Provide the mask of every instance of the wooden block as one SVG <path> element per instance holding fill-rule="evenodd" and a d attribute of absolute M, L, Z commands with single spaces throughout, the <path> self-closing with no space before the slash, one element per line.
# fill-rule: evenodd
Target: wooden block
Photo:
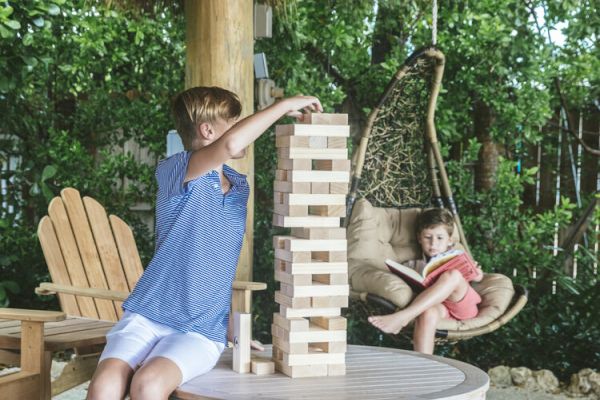
<path fill-rule="evenodd" d="M 251 314 L 234 312 L 234 337 L 233 360 L 233 371 L 240 373 L 246 373 L 250 372 L 251 368 L 250 356 L 251 352 Z"/>
<path fill-rule="evenodd" d="M 328 376 L 342 376 L 346 375 L 346 364 L 329 364 L 327 365 L 328 369 Z"/>
<path fill-rule="evenodd" d="M 316 160 L 312 161 L 312 170 L 329 171 L 341 171 L 350 172 L 351 168 L 351 161 L 347 159 L 343 160 Z"/>
<path fill-rule="evenodd" d="M 346 284 L 342 285 L 332 285 L 322 284 L 314 281 L 312 285 L 286 285 L 284 290 L 283 284 L 281 289 L 283 294 L 294 298 L 311 297 L 341 296 L 349 296 L 349 285 Z M 294 277 L 299 275 L 290 275 Z"/>
<path fill-rule="evenodd" d="M 281 291 L 275 291 L 274 296 L 275 302 L 278 304 L 283 305 L 287 307 L 294 308 L 308 308 L 312 307 L 312 302 L 310 298 L 295 298 L 282 294 Z"/>
<path fill-rule="evenodd" d="M 328 183 L 333 182 L 346 183 L 350 180 L 350 175 L 348 171 L 331 171 L 309 170 L 276 170 L 276 180 L 295 182 L 317 182 Z"/>
<path fill-rule="evenodd" d="M 272 335 L 273 346 L 277 346 L 280 351 L 290 354 L 308 354 L 309 350 L 309 343 L 290 343 L 279 336 Z"/>
<path fill-rule="evenodd" d="M 292 275 L 301 274 L 299 275 L 308 274 L 345 274 L 348 270 L 348 266 L 347 262 L 328 263 L 326 262 L 312 262 L 306 263 L 292 262 L 275 259 L 276 269 L 278 269 Z"/>
<path fill-rule="evenodd" d="M 275 131 L 275 136 L 316 136 L 339 137 L 350 137 L 350 128 L 347 124 L 339 125 L 319 125 L 289 124 L 287 125 L 277 125 Z"/>
<path fill-rule="evenodd" d="M 338 307 L 326 308 L 291 308 L 281 305 L 280 306 L 280 313 L 283 317 L 287 318 L 300 317 L 315 317 L 320 316 L 327 317 L 340 316 L 342 310 Z"/>
<path fill-rule="evenodd" d="M 307 263 L 312 261 L 311 252 L 291 252 L 283 249 L 275 248 L 275 258 L 279 259 L 284 261 L 293 262 Z"/>
<path fill-rule="evenodd" d="M 309 139 L 308 147 L 311 148 L 319 148 L 323 149 L 328 148 L 328 137 L 322 136 L 310 136 Z M 339 139 L 346 139 L 344 138 L 336 138 Z"/>
<path fill-rule="evenodd" d="M 319 326 L 325 329 L 332 330 L 342 330 L 347 329 L 347 322 L 346 318 L 339 316 L 328 317 L 322 316 L 316 316 L 310 318 L 310 323 L 314 325 Z"/>
<path fill-rule="evenodd" d="M 334 342 L 312 343 L 309 346 L 309 351 L 316 352 L 320 351 L 327 353 L 343 353 L 347 351 L 347 345 L 346 341 L 336 341 Z"/>
<path fill-rule="evenodd" d="M 253 374 L 260 375 L 265 375 L 274 374 L 275 370 L 275 363 L 271 360 L 260 358 L 253 358 L 251 361 L 251 370 Z"/>
<path fill-rule="evenodd" d="M 346 217 L 346 205 L 338 205 L 334 206 L 330 205 L 328 206 L 308 206 L 308 211 L 309 215 L 322 216 Z M 329 185 L 326 186 L 329 187 Z"/>
<path fill-rule="evenodd" d="M 282 244 L 284 249 L 292 252 L 317 251 L 347 251 L 347 241 L 344 239 L 322 239 L 318 240 L 300 239 L 290 236 L 275 235 L 274 240 L 274 246 L 277 240 L 277 248 L 281 248 Z"/>
<path fill-rule="evenodd" d="M 276 204 L 303 205 L 341 205 L 345 206 L 346 202 L 346 196 L 338 194 L 333 195 L 329 194 L 304 194 L 286 193 L 274 192 L 274 199 Z"/>
<path fill-rule="evenodd" d="M 309 320 L 304 318 L 285 318 L 279 313 L 273 313 L 273 323 L 287 330 L 300 331 L 309 331 Z"/>
<path fill-rule="evenodd" d="M 342 159 L 344 160 L 348 158 L 348 149 L 329 149 L 307 148 L 291 147 L 292 148 L 282 147 L 277 149 L 277 155 L 282 158 L 314 160 L 333 160 Z"/>
<path fill-rule="evenodd" d="M 316 260 L 324 262 L 347 262 L 347 252 L 343 251 L 330 251 L 328 252 L 312 252 L 311 255 L 312 260 Z"/>
<path fill-rule="evenodd" d="M 276 136 L 276 148 L 285 147 L 300 147 L 305 148 L 309 147 L 310 142 L 309 137 L 304 136 Z M 327 139 L 325 136 L 325 140 L 327 143 Z M 325 148 L 328 146 L 324 146 Z"/>
<path fill-rule="evenodd" d="M 283 215 L 273 214 L 273 225 L 276 226 L 286 228 L 302 227 L 311 228 L 336 228 L 340 226 L 340 217 L 323 217 L 319 216 L 297 217 L 281 216 Z"/>
<path fill-rule="evenodd" d="M 304 205 L 298 205 L 280 204 L 274 203 L 273 209 L 276 214 L 281 215 L 293 217 L 305 217 L 309 215 L 308 211 L 308 206 Z"/>
<path fill-rule="evenodd" d="M 311 183 L 310 193 L 313 194 L 329 194 L 329 190 L 330 184 L 329 182 L 315 182 Z"/>
<path fill-rule="evenodd" d="M 278 158 L 277 163 L 277 168 L 285 170 L 312 170 L 312 164 L 311 160 L 299 159 Z"/>
<path fill-rule="evenodd" d="M 303 239 L 346 239 L 346 230 L 343 228 L 291 228 L 291 236 Z"/>
<path fill-rule="evenodd" d="M 295 275 L 289 274 L 283 271 L 276 270 L 274 278 L 277 281 L 287 285 L 312 285 L 312 275 Z M 285 291 L 282 290 L 282 293 L 288 295 Z"/>
<path fill-rule="evenodd" d="M 311 193 L 311 183 L 307 182 L 294 182 L 280 181 L 276 180 L 274 183 L 274 192 L 293 193 L 304 193 L 308 194 Z M 327 190 L 329 191 L 329 185 L 331 184 L 327 183 Z"/>
<path fill-rule="evenodd" d="M 327 140 L 327 148 L 336 148 L 338 149 L 347 148 L 347 138 L 341 137 L 328 137 Z"/>
<path fill-rule="evenodd" d="M 316 365 L 296 366 L 289 366 L 284 364 L 283 361 L 275 361 L 276 370 L 292 378 L 315 377 L 322 377 L 328 375 L 328 368 L 327 364 Z"/>
<path fill-rule="evenodd" d="M 345 183 L 330 183 L 329 186 L 329 193 L 332 194 L 348 194 L 349 190 L 349 184 Z"/>
<path fill-rule="evenodd" d="M 319 352 L 311 353 L 310 350 L 308 354 L 290 354 L 283 352 L 283 363 L 290 366 L 305 365 L 334 364 L 341 364 L 345 363 L 345 353 L 327 353 Z"/>
<path fill-rule="evenodd" d="M 281 331 L 277 331 L 278 337 L 290 343 L 313 343 L 336 342 L 346 342 L 346 335 L 347 333 L 345 329 L 341 330 L 327 330 L 315 325 L 311 325 L 309 331 L 288 331 L 280 327 Z"/>
<path fill-rule="evenodd" d="M 313 281 L 318 282 L 324 284 L 335 285 L 339 285 L 348 284 L 349 280 L 348 279 L 348 273 L 341 273 L 339 274 L 316 274 L 312 276 Z"/>
<path fill-rule="evenodd" d="M 308 113 L 303 116 L 302 123 L 306 124 L 329 125 L 348 125 L 348 114 L 330 113 Z"/>
<path fill-rule="evenodd" d="M 349 301 L 348 296 L 329 296 L 325 297 L 311 297 L 311 307 L 318 308 L 330 308 L 337 307 L 344 308 L 348 307 Z"/>

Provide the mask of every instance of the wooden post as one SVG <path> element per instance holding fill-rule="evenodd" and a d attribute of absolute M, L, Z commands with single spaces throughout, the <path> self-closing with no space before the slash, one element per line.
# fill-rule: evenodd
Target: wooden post
<path fill-rule="evenodd" d="M 197 86 L 218 86 L 235 92 L 240 98 L 243 109 L 242 117 L 252 114 L 254 105 L 253 92 L 254 79 L 253 74 L 253 0 L 185 0 L 186 31 L 186 88 Z M 246 174 L 251 190 L 248 202 L 247 229 L 238 265 L 237 279 L 248 281 L 252 278 L 254 185 L 254 155 L 253 146 L 249 146 L 245 158 L 227 163 L 241 173 Z"/>

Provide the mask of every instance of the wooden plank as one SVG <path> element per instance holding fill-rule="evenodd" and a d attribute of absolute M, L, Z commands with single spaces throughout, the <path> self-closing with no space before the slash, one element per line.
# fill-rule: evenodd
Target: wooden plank
<path fill-rule="evenodd" d="M 315 325 L 327 330 L 343 330 L 347 329 L 347 319 L 343 317 L 339 316 L 329 317 L 318 316 L 310 318 L 310 324 Z"/>
<path fill-rule="evenodd" d="M 313 194 L 330 194 L 329 192 L 330 184 L 327 182 L 312 182 L 310 186 L 310 193 Z"/>
<path fill-rule="evenodd" d="M 274 180 L 274 192 L 295 193 L 311 193 L 311 184 L 308 182 L 292 182 Z"/>
<path fill-rule="evenodd" d="M 347 194 L 349 191 L 349 184 L 343 183 L 330 183 L 329 186 L 329 193 L 334 194 Z"/>
<path fill-rule="evenodd" d="M 345 205 L 346 196 L 337 194 L 332 195 L 330 194 L 306 194 L 284 193 L 274 192 L 274 198 L 276 203 L 294 205 Z"/>
<path fill-rule="evenodd" d="M 60 246 L 50 217 L 45 216 L 39 221 L 37 233 L 47 266 L 52 280 L 57 283 L 71 284 L 71 280 L 69 277 L 69 273 L 61 252 Z M 81 313 L 75 296 L 61 293 L 58 295 L 61 308 L 65 313 L 72 315 L 81 315 Z"/>
<path fill-rule="evenodd" d="M 317 352 L 311 353 L 309 349 L 309 354 L 293 354 L 283 353 L 283 363 L 288 366 L 305 365 L 333 364 L 341 364 L 345 362 L 345 353 L 329 353 Z"/>
<path fill-rule="evenodd" d="M 286 284 L 281 283 L 281 291 L 284 295 L 296 298 L 313 297 L 341 296 L 345 296 L 349 295 L 349 285 L 346 284 L 342 285 L 334 285 L 322 284 L 314 281 L 312 285 Z M 292 276 L 300 276 L 298 275 L 289 275 Z"/>
<path fill-rule="evenodd" d="M 330 171 L 308 170 L 276 170 L 276 180 L 295 182 L 319 182 L 323 183 L 330 182 L 340 182 L 347 183 L 350 179 L 349 171 Z"/>
<path fill-rule="evenodd" d="M 290 343 L 286 341 L 277 335 L 281 334 L 280 327 L 274 326 L 272 328 L 272 336 L 273 346 L 279 349 L 280 351 L 289 353 L 290 354 L 307 354 L 309 351 L 309 347 L 308 343 Z"/>
<path fill-rule="evenodd" d="M 275 131 L 276 136 L 316 136 L 339 137 L 350 137 L 350 127 L 347 125 L 317 125 L 289 124 L 287 125 L 277 125 Z"/>
<path fill-rule="evenodd" d="M 62 198 L 56 197 L 50 203 L 48 209 L 48 214 L 52 221 L 60 247 L 63 258 L 69 274 L 70 282 L 55 282 L 63 284 L 70 284 L 81 287 L 90 287 L 79 252 L 67 213 Z M 93 318 L 98 318 L 98 313 L 94 300 L 87 297 L 76 297 L 81 316 Z"/>
<path fill-rule="evenodd" d="M 335 206 L 329 205 L 327 206 L 308 206 L 308 211 L 309 215 L 319 216 L 340 217 L 346 217 L 346 205 L 337 205 Z M 329 185 L 326 186 L 329 187 Z"/>
<path fill-rule="evenodd" d="M 277 164 L 277 169 L 286 170 L 312 170 L 312 164 L 311 160 L 303 159 L 293 159 L 278 157 Z"/>
<path fill-rule="evenodd" d="M 344 274 L 348 272 L 348 262 L 318 262 L 320 261 L 306 263 L 300 262 L 292 262 L 276 259 L 276 263 L 279 262 L 280 270 L 284 271 L 289 274 L 295 275 L 300 274 L 300 275 L 311 274 Z"/>
<path fill-rule="evenodd" d="M 274 299 L 277 304 L 283 305 L 287 307 L 294 308 L 308 308 L 312 307 L 312 303 L 310 298 L 294 298 L 287 296 L 283 294 L 277 289 L 274 293 Z"/>
<path fill-rule="evenodd" d="M 290 377 L 294 378 L 298 378 L 319 377 L 327 376 L 328 369 L 326 364 L 318 365 L 313 365 L 291 366 L 286 365 L 281 361 L 275 361 L 275 366 L 277 370 L 285 374 Z"/>
<path fill-rule="evenodd" d="M 121 262 L 127 281 L 129 291 L 131 292 L 140 278 L 143 272 L 143 268 L 133 233 L 130 227 L 120 218 L 111 214 L 109 218 L 112 230 L 117 246 Z"/>
<path fill-rule="evenodd" d="M 282 327 L 277 327 L 281 329 L 277 333 L 278 337 L 290 343 L 312 343 L 335 342 L 346 342 L 346 329 L 338 330 L 328 330 L 316 325 L 310 325 L 308 331 L 303 331 L 287 330 Z"/>
<path fill-rule="evenodd" d="M 311 148 L 328 148 L 328 137 L 322 136 L 310 136 L 309 139 L 308 147 Z M 303 146 L 299 146 L 297 147 L 301 147 Z M 343 139 L 345 138 L 340 138 Z"/>
<path fill-rule="evenodd" d="M 327 273 L 323 274 L 314 274 L 312 277 L 313 281 L 318 282 L 325 284 L 332 285 L 339 285 L 348 284 L 349 281 L 347 273 L 335 273 L 333 274 Z"/>
<path fill-rule="evenodd" d="M 313 170 L 328 171 L 341 171 L 350 172 L 351 168 L 351 161 L 347 159 L 342 160 L 314 160 L 312 163 Z"/>
<path fill-rule="evenodd" d="M 304 124 L 329 125 L 348 125 L 348 114 L 338 113 L 308 113 L 304 115 L 302 122 Z"/>
<path fill-rule="evenodd" d="M 287 318 L 300 317 L 305 317 L 328 316 L 330 317 L 335 316 L 339 316 L 341 313 L 341 309 L 338 307 L 324 308 L 291 308 L 281 305 L 280 306 L 280 313 L 283 317 Z"/>
<path fill-rule="evenodd" d="M 84 206 L 78 191 L 71 188 L 66 188 L 61 191 L 61 195 L 72 227 L 79 252 L 90 287 L 108 289 L 108 285 L 104 273 L 102 265 Z M 95 299 L 98 315 L 100 319 L 111 321 L 116 321 L 118 320 L 114 304 L 110 301 L 101 299 Z"/>
<path fill-rule="evenodd" d="M 308 217 L 308 206 L 304 205 L 298 205 L 280 204 L 274 203 L 273 210 L 276 214 L 281 215 L 293 217 Z"/>
<path fill-rule="evenodd" d="M 323 217 L 319 216 L 297 217 L 292 217 L 273 214 L 273 225 L 278 227 L 289 228 L 301 227 L 312 228 L 336 228 L 340 226 L 340 217 Z"/>
<path fill-rule="evenodd" d="M 339 149 L 346 148 L 348 147 L 347 142 L 347 138 L 339 137 L 331 137 L 327 138 L 327 145 L 326 147 L 331 149 L 334 148 Z"/>
<path fill-rule="evenodd" d="M 304 263 L 311 262 L 311 252 L 291 252 L 287 250 L 283 249 L 275 248 L 275 258 L 278 259 L 291 262 L 297 262 Z"/>
<path fill-rule="evenodd" d="M 334 353 L 342 353 L 346 352 L 347 348 L 347 343 L 344 339 L 344 341 L 320 342 L 322 343 L 311 343 L 309 346 L 309 351 L 317 352 Z"/>
<path fill-rule="evenodd" d="M 42 394 L 41 374 L 30 372 L 22 371 L 10 374 L 4 376 L 0 376 L 0 386 L 2 389 L 2 399 L 43 399 Z"/>
<path fill-rule="evenodd" d="M 275 280 L 284 284 L 289 285 L 310 285 L 312 282 L 312 275 L 296 275 L 288 274 L 284 271 L 276 270 L 274 274 Z M 281 293 L 283 294 L 290 295 L 283 292 Z"/>
<path fill-rule="evenodd" d="M 302 318 L 285 318 L 279 313 L 273 313 L 273 323 L 283 328 L 288 330 L 301 331 L 309 331 L 309 320 Z"/>
<path fill-rule="evenodd" d="M 290 236 L 276 235 L 273 240 L 278 242 L 277 246 L 279 249 L 283 245 L 284 249 L 292 252 L 321 251 L 346 251 L 347 247 L 347 241 L 344 239 L 322 239 L 316 240 L 304 239 L 300 239 Z"/>
<path fill-rule="evenodd" d="M 338 296 L 316 297 L 311 297 L 311 306 L 314 308 L 330 308 L 337 307 L 344 308 L 348 307 L 349 303 L 349 299 L 347 295 L 342 296 Z"/>
<path fill-rule="evenodd" d="M 269 375 L 274 373 L 275 369 L 274 362 L 271 360 L 263 359 L 259 359 L 253 358 L 251 361 L 251 370 L 253 374 L 259 375 Z"/>
<path fill-rule="evenodd" d="M 63 321 L 66 317 L 64 313 L 60 311 L 33 310 L 29 309 L 6 308 L 0 308 L 0 318 L 7 319 L 12 319 L 24 321 L 48 322 L 53 321 Z"/>
<path fill-rule="evenodd" d="M 277 149 L 277 155 L 282 158 L 316 160 L 337 160 L 342 159 L 344 160 L 348 158 L 348 149 L 328 149 L 302 148 L 296 147 L 288 148 L 282 147 Z"/>
<path fill-rule="evenodd" d="M 330 251 L 328 252 L 312 252 L 311 255 L 312 259 L 324 262 L 347 262 L 347 251 Z"/>
<path fill-rule="evenodd" d="M 310 240 L 319 239 L 346 239 L 346 230 L 343 228 L 304 228 L 298 227 L 300 228 L 291 228 L 291 235 L 301 239 L 306 239 Z"/>
<path fill-rule="evenodd" d="M 90 225 L 95 243 L 109 289 L 125 292 L 129 292 L 127 281 L 120 258 L 108 217 L 103 206 L 91 197 L 83 197 L 83 202 Z M 123 314 L 121 302 L 113 302 L 117 316 L 120 320 Z"/>
<path fill-rule="evenodd" d="M 250 345 L 251 339 L 251 314 L 235 312 L 234 315 L 234 336 L 233 359 L 233 371 L 240 373 L 248 373 L 251 369 Z"/>
<path fill-rule="evenodd" d="M 305 137 L 299 136 L 276 136 L 276 147 L 302 147 L 304 148 L 309 147 L 309 137 L 303 136 Z"/>

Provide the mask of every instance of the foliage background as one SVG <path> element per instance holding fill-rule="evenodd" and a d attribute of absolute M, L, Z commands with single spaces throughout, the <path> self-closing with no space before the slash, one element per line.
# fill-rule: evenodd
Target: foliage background
<path fill-rule="evenodd" d="M 557 139 L 541 128 L 551 121 L 560 104 L 554 81 L 559 79 L 570 108 L 597 115 L 600 17 L 593 1 L 528 0 L 440 1 L 438 44 L 448 59 L 436 122 L 456 197 L 473 252 L 486 270 L 505 273 L 530 290 L 530 303 L 511 323 L 494 333 L 460 343 L 438 347 L 438 352 L 486 367 L 501 364 L 551 369 L 562 378 L 582 368 L 600 365 L 599 292 L 597 276 L 593 272 L 595 238 L 589 230 L 589 244 L 577 253 L 579 272 L 575 280 L 563 269 L 564 252 L 552 253 L 554 226 L 567 227 L 581 214 L 571 192 L 566 192 L 560 205 L 538 208 L 526 202 L 524 193 L 532 185 L 535 169 L 523 168 L 519 161 L 533 156 L 528 150 L 542 142 L 550 157 L 556 157 Z M 1 193 L 0 224 L 0 303 L 17 307 L 57 308 L 56 300 L 34 296 L 33 287 L 49 278 L 35 234 L 38 219 L 46 213 L 47 202 L 65 186 L 73 186 L 94 197 L 133 226 L 144 261 L 151 256 L 153 241 L 151 232 L 131 206 L 154 202 L 153 166 L 141 163 L 121 149 L 130 138 L 149 148 L 155 160 L 165 154 L 165 134 L 171 127 L 168 100 L 184 86 L 184 20 L 182 6 L 115 7 L 91 0 L 4 1 L 0 6 L 0 159 L 4 162 L 16 157 L 20 162 L 15 172 L 1 171 L 9 185 Z M 351 1 L 280 1 L 274 10 L 274 38 L 257 40 L 254 51 L 267 53 L 271 76 L 288 94 L 307 93 L 319 96 L 326 110 L 349 113 L 355 138 L 390 77 L 414 49 L 430 43 L 431 8 L 430 1 L 359 0 Z M 271 237 L 272 189 L 275 161 L 273 131 L 268 131 L 255 145 L 256 186 L 254 279 L 269 283 L 269 291 L 254 298 L 255 336 L 269 343 L 271 315 L 274 309 Z M 365 322 L 367 310 L 354 302 L 348 310 L 350 343 L 411 347 L 408 338 L 383 336 Z M 550 44 L 547 33 L 561 31 L 564 43 Z M 584 206 L 594 197 L 591 191 L 583 197 Z M 592 226 L 600 220 L 598 211 Z"/>

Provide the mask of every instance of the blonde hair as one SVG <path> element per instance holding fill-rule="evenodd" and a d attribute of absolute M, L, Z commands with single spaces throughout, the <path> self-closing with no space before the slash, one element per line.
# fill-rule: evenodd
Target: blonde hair
<path fill-rule="evenodd" d="M 194 87 L 181 92 L 174 98 L 172 105 L 172 110 L 175 120 L 176 128 L 186 149 L 191 149 L 193 143 L 196 138 L 196 128 L 203 122 L 213 123 L 219 119 L 228 120 L 237 118 L 241 115 L 242 107 L 239 98 L 235 93 L 218 87 Z"/>

